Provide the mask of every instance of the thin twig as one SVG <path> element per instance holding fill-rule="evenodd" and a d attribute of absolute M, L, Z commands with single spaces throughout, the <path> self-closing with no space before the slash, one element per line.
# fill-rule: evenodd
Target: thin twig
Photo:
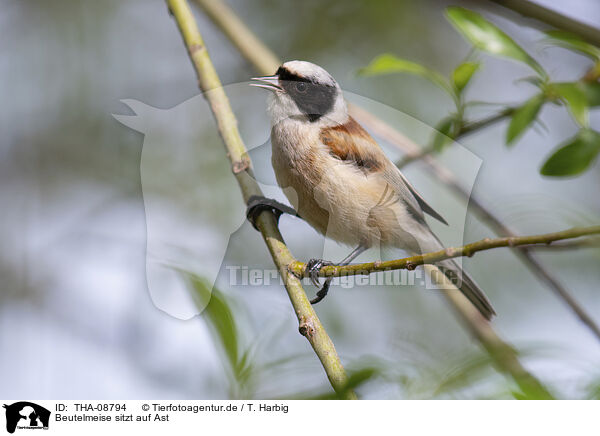
<path fill-rule="evenodd" d="M 320 268 L 317 274 L 322 277 L 334 277 L 354 275 L 363 275 L 375 272 L 402 269 L 412 270 L 417 266 L 425 264 L 435 264 L 444 260 L 464 256 L 470 257 L 481 251 L 502 247 L 513 247 L 525 245 L 548 245 L 555 241 L 577 238 L 596 234 L 600 234 L 600 225 L 580 228 L 574 228 L 562 231 L 538 235 L 485 239 L 459 247 L 451 247 L 438 251 L 396 260 L 371 262 L 339 266 L 333 265 L 327 265 Z M 306 264 L 302 262 L 296 261 L 288 266 L 289 271 L 300 277 L 307 277 Z"/>
<path fill-rule="evenodd" d="M 467 122 L 460 128 L 455 140 L 460 139 L 476 131 L 489 126 L 498 122 L 506 118 L 511 116 L 515 111 L 518 107 L 508 107 L 497 113 L 476 121 Z"/>
<path fill-rule="evenodd" d="M 514 349 L 504 342 L 494 331 L 491 325 L 461 293 L 455 292 L 444 292 L 444 295 L 462 321 L 490 354 L 499 370 L 512 377 L 520 388 L 525 392 L 529 392 L 531 397 L 540 398 L 553 398 L 547 389 L 532 375 L 525 370 L 520 363 Z M 220 0 L 196 0 L 196 1 L 243 55 L 255 68 L 261 74 L 273 74 L 281 63 L 270 49 L 257 39 L 251 30 L 239 19 L 230 19 L 236 14 Z M 406 153 L 410 151 L 417 153 L 420 147 L 396 130 L 368 112 L 355 105 L 349 105 L 350 112 L 356 119 L 375 131 L 377 127 L 386 131 L 386 140 L 400 148 Z M 428 164 L 428 169 L 443 183 L 455 188 L 462 198 L 469 199 L 469 192 L 463 189 L 453 175 L 429 155 L 422 160 Z M 247 49 L 244 40 L 251 34 L 254 41 L 258 41 L 256 46 Z M 218 3 L 221 7 L 211 7 Z M 265 57 L 264 53 L 270 54 Z"/>
<path fill-rule="evenodd" d="M 232 165 L 232 169 L 241 190 L 245 203 L 253 195 L 263 195 L 252 174 L 250 159 L 237 127 L 237 121 L 210 58 L 192 13 L 186 0 L 167 0 L 169 8 L 176 21 L 197 74 L 200 87 L 209 103 Z M 307 338 L 322 364 L 329 380 L 336 392 L 348 399 L 356 399 L 356 394 L 347 388 L 347 376 L 332 342 L 312 307 L 299 280 L 292 274 L 288 272 L 286 266 L 294 260 L 278 229 L 276 219 L 272 213 L 265 211 L 258 216 L 256 223 L 268 247 L 274 262 L 283 277 L 286 289 L 299 321 L 299 332 Z"/>
<path fill-rule="evenodd" d="M 418 153 L 412 154 L 405 154 L 402 158 L 395 162 L 395 164 L 398 168 L 402 170 L 406 166 L 414 162 L 422 159 L 426 156 L 432 154 L 436 152 L 436 147 L 430 144 L 430 145 L 421 148 Z"/>
<path fill-rule="evenodd" d="M 453 175 L 445 173 L 444 169 L 430 156 L 435 150 L 433 146 L 424 147 L 406 147 L 407 142 L 405 138 L 400 141 L 390 141 L 406 151 L 406 155 L 396 164 L 401 168 L 413 162 L 421 160 L 426 162 L 426 169 L 445 182 L 458 195 L 470 200 L 470 205 L 473 209 L 493 230 L 497 234 L 503 236 L 512 236 L 516 235 L 493 214 L 471 193 L 463 188 Z M 515 251 L 525 265 L 561 299 L 590 331 L 600 341 L 600 327 L 553 274 L 550 273 L 530 250 L 530 247 L 522 247 Z M 597 45 L 600 40 L 600 31 L 589 26 L 582 26 L 580 22 L 575 21 L 563 15 L 532 2 L 519 0 L 491 0 L 504 6 L 546 23 L 582 36 Z M 454 140 L 458 140 L 511 116 L 517 107 L 509 107 L 484 119 L 465 123 L 460 129 Z M 600 70 L 597 65 L 587 72 L 581 80 L 585 81 L 595 81 L 600 75 Z M 386 137 L 381 132 L 379 136 Z M 363 120 L 365 124 L 369 123 Z"/>
<path fill-rule="evenodd" d="M 465 122 L 461 125 L 456 134 L 451 140 L 456 141 L 477 131 L 483 128 L 488 127 L 512 115 L 517 108 L 515 107 L 508 107 L 499 112 L 479 120 Z M 427 156 L 435 153 L 438 151 L 434 144 L 430 144 L 425 147 L 420 147 L 417 153 L 407 153 L 403 158 L 396 162 L 396 166 L 400 169 L 402 169 L 409 164 L 422 159 Z"/>
<path fill-rule="evenodd" d="M 404 137 L 400 138 L 391 126 L 383 126 L 378 121 L 370 125 L 369 120 L 362 121 L 373 129 L 373 125 L 381 125 L 383 132 L 378 132 L 381 136 L 405 151 L 405 156 L 398 163 L 400 168 L 410 163 L 420 160 L 425 162 L 427 170 L 435 175 L 460 196 L 470 200 L 470 205 L 476 214 L 480 216 L 497 235 L 504 236 L 516 235 L 492 213 L 469 191 L 463 188 L 455 177 L 449 173 L 431 156 L 435 149 L 431 146 L 423 148 L 412 144 Z M 529 246 L 514 250 L 527 267 L 557 295 L 590 330 L 600 341 L 600 327 L 574 298 L 555 276 L 548 271 L 531 251 Z M 582 36 L 597 45 L 600 40 L 600 31 L 589 26 L 584 26 L 580 23 L 554 11 L 529 1 L 515 0 L 492 0 L 506 7 L 546 23 Z M 454 140 L 457 140 L 511 116 L 517 107 L 509 107 L 486 118 L 472 122 L 465 123 L 460 129 Z M 595 81 L 600 75 L 600 69 L 596 67 L 589 70 L 581 80 L 585 81 Z M 370 114 L 366 114 L 368 118 L 373 118 Z"/>
<path fill-rule="evenodd" d="M 526 0 L 491 0 L 491 1 L 514 11 L 519 14 L 533 19 L 544 24 L 546 26 L 551 26 L 580 36 L 595 45 L 600 46 L 600 30 L 596 27 L 561 13 L 550 7 L 547 7 L 537 2 Z"/>
<path fill-rule="evenodd" d="M 570 250 L 589 249 L 600 249 L 600 237 L 591 237 L 573 241 L 567 241 L 553 244 L 549 246 L 541 245 L 528 246 L 527 248 L 535 251 L 554 252 Z"/>
<path fill-rule="evenodd" d="M 459 197 L 469 202 L 469 208 L 499 236 L 509 237 L 517 235 L 492 212 L 484 204 L 478 197 L 469 190 L 464 188 L 459 180 L 448 169 L 443 166 L 431 155 L 426 155 L 419 161 L 425 164 L 424 168 Z M 551 272 L 547 270 L 534 254 L 530 252 L 528 247 L 515 248 L 515 252 L 532 273 L 548 286 L 572 311 L 587 328 L 593 333 L 597 340 L 600 340 L 600 327 Z M 390 125 L 366 111 L 356 106 L 351 107 L 354 118 L 368 127 L 376 135 L 402 150 L 408 155 L 419 155 L 420 147 Z"/>

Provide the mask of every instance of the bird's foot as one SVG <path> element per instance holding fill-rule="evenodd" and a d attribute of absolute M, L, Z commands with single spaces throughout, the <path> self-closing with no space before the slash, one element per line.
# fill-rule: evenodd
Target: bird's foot
<path fill-rule="evenodd" d="M 335 265 L 331 262 L 320 259 L 311 259 L 307 262 L 305 271 L 308 275 L 313 285 L 319 288 L 321 287 L 318 274 L 320 269 L 324 266 Z"/>
<path fill-rule="evenodd" d="M 250 221 L 254 228 L 258 230 L 256 224 L 256 220 L 263 211 L 268 210 L 272 212 L 275 215 L 277 222 L 283 213 L 299 217 L 296 211 L 291 207 L 272 199 L 261 196 L 254 195 L 249 198 L 247 205 L 246 214 L 248 221 Z"/>

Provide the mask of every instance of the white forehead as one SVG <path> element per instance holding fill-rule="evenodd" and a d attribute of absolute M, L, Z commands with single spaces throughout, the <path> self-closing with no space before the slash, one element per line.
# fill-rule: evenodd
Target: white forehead
<path fill-rule="evenodd" d="M 334 86 L 338 85 L 333 78 L 326 70 L 319 66 L 310 62 L 305 61 L 293 60 L 294 61 L 289 61 L 283 64 L 283 67 L 292 73 L 302 77 L 310 78 L 319 83 L 329 83 Z"/>

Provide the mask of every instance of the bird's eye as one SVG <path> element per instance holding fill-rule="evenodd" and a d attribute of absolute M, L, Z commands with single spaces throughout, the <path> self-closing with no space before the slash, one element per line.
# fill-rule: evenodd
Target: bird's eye
<path fill-rule="evenodd" d="M 306 92 L 307 88 L 307 87 L 306 83 L 302 82 L 297 82 L 295 87 L 298 92 L 302 93 Z"/>

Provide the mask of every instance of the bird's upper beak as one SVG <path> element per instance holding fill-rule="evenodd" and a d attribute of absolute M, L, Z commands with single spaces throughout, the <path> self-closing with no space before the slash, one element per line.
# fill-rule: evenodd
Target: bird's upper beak
<path fill-rule="evenodd" d="M 261 83 L 250 83 L 250 86 L 254 86 L 270 90 L 274 92 L 278 91 L 282 91 L 283 89 L 279 84 L 279 78 L 277 75 L 267 76 L 253 78 L 250 80 L 255 80 Z"/>

